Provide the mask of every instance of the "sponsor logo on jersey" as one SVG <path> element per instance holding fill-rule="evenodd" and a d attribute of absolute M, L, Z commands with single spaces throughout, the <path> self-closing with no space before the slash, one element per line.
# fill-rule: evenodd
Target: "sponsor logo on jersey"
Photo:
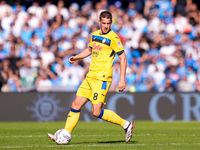
<path fill-rule="evenodd" d="M 92 51 L 92 56 L 94 57 L 98 57 L 99 53 L 99 51 Z"/>
<path fill-rule="evenodd" d="M 104 47 L 100 46 L 100 44 L 97 45 L 95 42 L 92 46 L 92 50 L 97 50 L 102 51 L 102 48 Z"/>

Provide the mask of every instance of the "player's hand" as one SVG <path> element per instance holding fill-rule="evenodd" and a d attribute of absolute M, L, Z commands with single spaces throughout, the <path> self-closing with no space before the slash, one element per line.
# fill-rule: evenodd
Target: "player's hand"
<path fill-rule="evenodd" d="M 72 64 L 76 61 L 75 56 L 72 56 L 68 59 L 71 64 Z"/>
<path fill-rule="evenodd" d="M 125 89 L 126 85 L 126 84 L 125 80 L 120 80 L 118 83 L 117 88 L 119 91 L 120 92 L 121 92 Z"/>

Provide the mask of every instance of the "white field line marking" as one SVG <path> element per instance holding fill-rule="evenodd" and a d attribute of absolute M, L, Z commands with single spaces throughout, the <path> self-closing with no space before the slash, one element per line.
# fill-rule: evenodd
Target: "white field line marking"
<path fill-rule="evenodd" d="M 200 134 L 152 134 L 146 133 L 148 134 L 134 134 L 132 135 L 137 137 L 138 136 L 162 136 L 160 137 L 165 136 L 180 136 L 195 137 L 199 137 L 200 135 Z M 34 135 L 36 136 L 31 135 L 19 136 L 21 135 L 17 136 L 1 136 L 0 134 L 0 138 L 33 138 L 38 137 L 40 138 L 47 137 L 47 135 Z M 72 135 L 72 137 L 79 137 L 77 136 L 82 137 L 82 136 L 87 137 L 94 137 L 105 136 L 103 137 L 110 136 L 123 136 L 123 134 L 117 134 L 119 135 L 112 134 L 110 135 Z"/>
<path fill-rule="evenodd" d="M 87 145 L 83 145 L 77 144 L 79 145 L 57 145 L 37 146 L 38 145 L 34 146 L 36 145 L 32 146 L 0 146 L 0 149 L 13 148 L 38 148 L 43 147 L 41 148 L 54 147 L 61 147 L 59 146 L 68 147 L 77 147 L 81 146 L 88 147 L 96 147 L 103 146 L 101 147 L 106 146 L 106 147 L 109 146 L 117 147 L 120 146 L 172 146 L 170 145 L 178 146 L 182 145 L 183 146 L 189 146 L 200 145 L 200 143 L 170 143 L 168 144 L 164 143 L 160 143 L 150 144 L 143 143 L 139 144 L 99 144 Z"/>

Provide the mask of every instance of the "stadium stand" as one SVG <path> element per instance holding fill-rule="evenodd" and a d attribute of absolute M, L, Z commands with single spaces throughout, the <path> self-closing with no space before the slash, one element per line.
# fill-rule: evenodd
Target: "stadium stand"
<path fill-rule="evenodd" d="M 127 76 L 126 75 L 127 87 L 125 91 L 136 92 L 147 92 L 151 91 L 162 92 L 191 92 L 200 91 L 200 12 L 197 4 L 189 0 L 184 4 L 177 0 L 148 0 L 144 1 L 143 5 L 137 1 L 127 3 L 127 7 L 123 7 L 123 3 L 119 1 L 114 1 L 101 0 L 95 3 L 91 1 L 87 1 L 82 5 L 72 1 L 67 8 L 65 2 L 60 0 L 55 4 L 48 1 L 40 6 L 38 2 L 34 2 L 27 8 L 18 1 L 13 5 L 9 5 L 5 0 L 1 0 L 0 5 L 0 83 L 2 92 L 60 91 L 76 91 L 87 72 L 89 67 L 91 56 L 72 65 L 68 61 L 69 56 L 79 53 L 89 45 L 90 37 L 91 33 L 98 29 L 98 14 L 103 10 L 108 9 L 113 15 L 113 23 L 112 28 L 119 36 L 124 46 L 128 61 Z M 117 83 L 119 80 L 119 65 L 117 56 L 114 62 L 113 80 L 110 91 L 116 91 Z"/>

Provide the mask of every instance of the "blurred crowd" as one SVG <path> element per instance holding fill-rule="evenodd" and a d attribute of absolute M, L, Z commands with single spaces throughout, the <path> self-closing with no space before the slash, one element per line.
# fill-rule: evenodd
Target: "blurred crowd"
<path fill-rule="evenodd" d="M 150 91 L 163 92 L 200 92 L 200 13 L 196 4 L 191 0 L 187 0 L 186 6 L 178 5 L 176 0 L 146 0 L 143 7 L 142 12 L 137 11 L 135 3 L 130 1 L 126 8 L 122 8 L 122 3 L 116 0 L 113 4 L 109 4 L 107 0 L 101 0 L 95 4 L 91 1 L 87 1 L 81 6 L 77 3 L 71 3 L 69 7 L 65 7 L 65 1 L 59 0 L 56 5 L 49 1 L 42 6 L 35 2 L 28 8 L 17 1 L 14 6 L 8 5 L 5 0 L 1 0 L 0 5 L 0 82 L 1 92 L 28 92 L 37 91 L 41 92 L 50 91 L 76 91 L 88 71 L 91 57 L 78 61 L 73 64 L 68 63 L 68 58 L 72 55 L 78 54 L 89 45 L 91 33 L 99 28 L 98 17 L 99 13 L 103 10 L 109 10 L 113 16 L 113 21 L 112 28 L 119 36 L 124 46 L 128 62 L 126 81 L 128 86 L 125 91 L 136 92 L 146 92 Z M 115 57 L 113 69 L 113 81 L 109 91 L 116 91 L 117 83 L 119 81 L 120 67 L 118 55 Z"/>

